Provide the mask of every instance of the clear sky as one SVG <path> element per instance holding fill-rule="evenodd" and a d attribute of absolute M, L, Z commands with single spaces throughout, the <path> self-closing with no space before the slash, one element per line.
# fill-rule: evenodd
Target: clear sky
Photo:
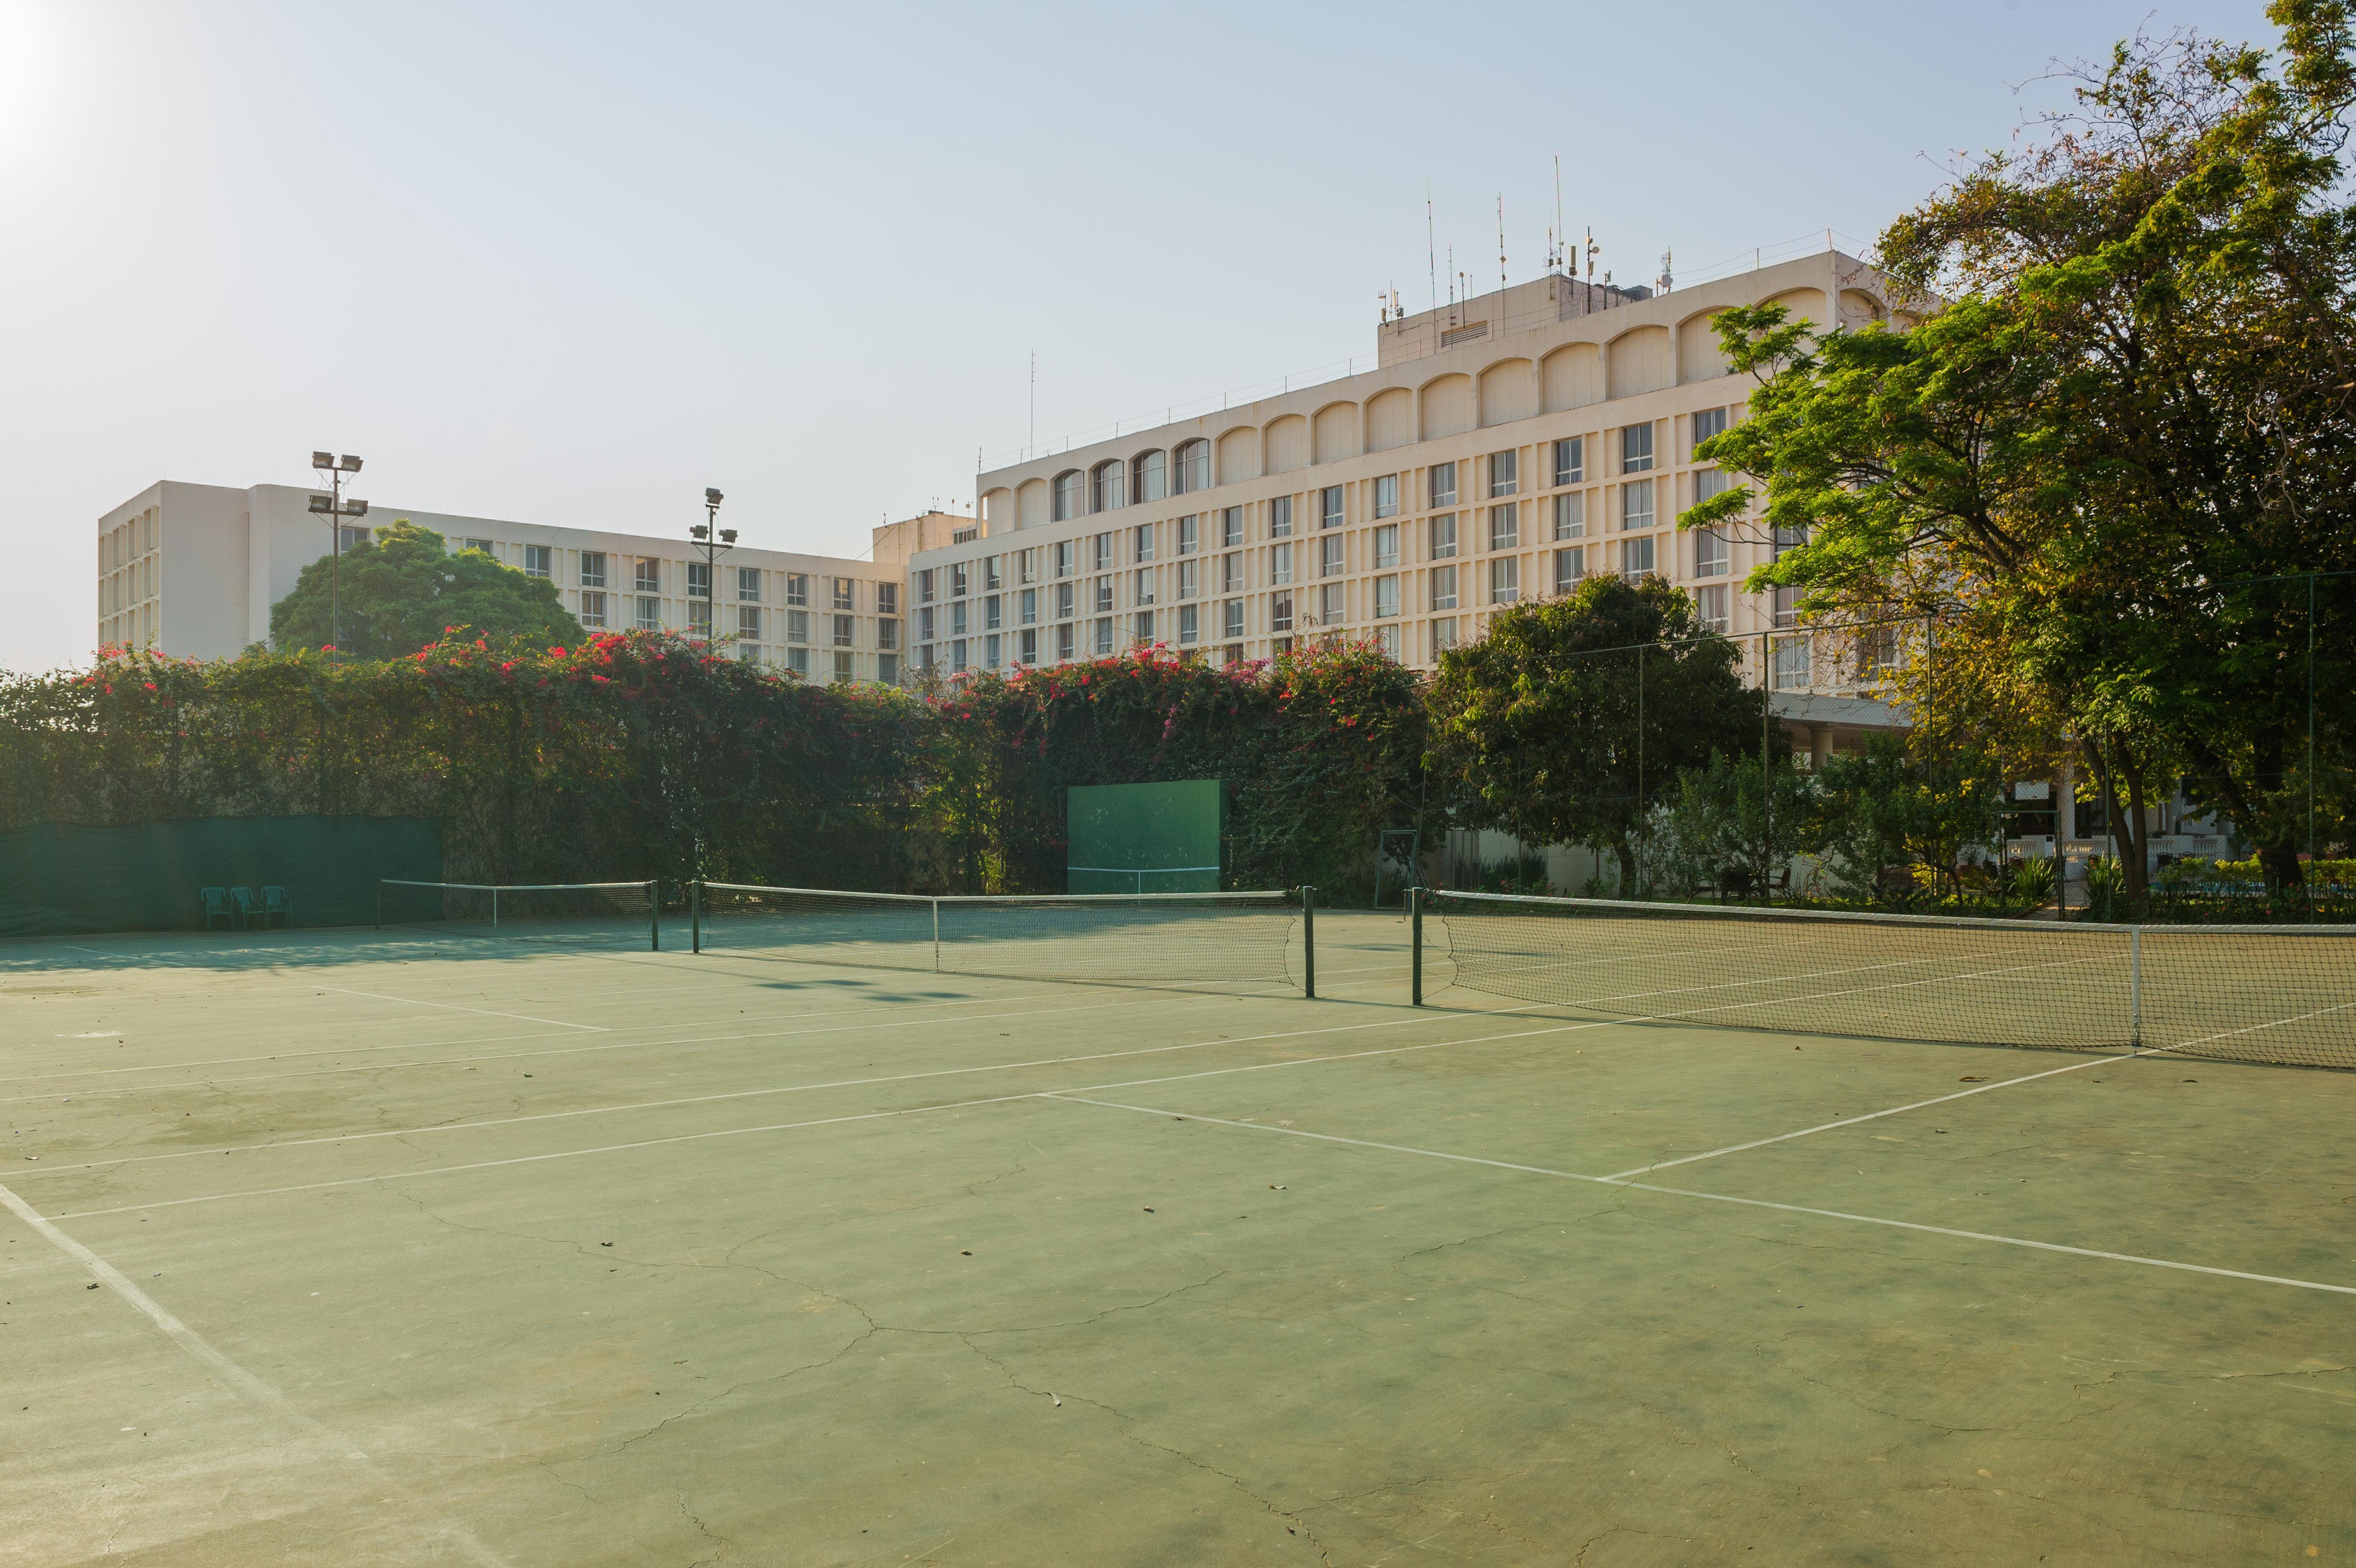
<path fill-rule="evenodd" d="M 1426 191 L 1460 269 L 1494 287 L 1500 195 L 1514 280 L 1542 271 L 1558 154 L 1565 215 L 1622 282 L 1650 282 L 1666 247 L 1685 277 L 1828 228 L 1861 241 L 1937 184 L 1940 161 L 2009 139 L 2051 58 L 2094 55 L 2138 26 L 2271 39 L 2257 3 L 2113 0 L 1641 5 L 832 5 L 44 0 L 0 0 L 0 524 L 17 587 L 0 623 L 0 668 L 33 669 L 87 660 L 94 637 L 94 519 L 161 476 L 225 485 L 306 484 L 315 446 L 363 454 L 361 495 L 382 506 L 657 532 L 682 532 L 712 484 L 747 544 L 852 554 L 876 522 L 946 500 L 970 507 L 977 457 L 1005 461 L 1030 440 L 1033 352 L 1040 443 L 1372 352 L 1378 291 L 1427 307 Z"/>

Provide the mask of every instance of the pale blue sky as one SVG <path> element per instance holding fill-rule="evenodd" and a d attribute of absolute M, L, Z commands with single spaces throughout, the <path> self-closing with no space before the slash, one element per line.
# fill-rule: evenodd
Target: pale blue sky
<path fill-rule="evenodd" d="M 1557 153 L 1570 228 L 1591 226 L 1622 281 L 1650 281 L 1668 246 L 1683 275 L 1827 227 L 1864 240 L 1936 184 L 1934 159 L 2008 140 L 2050 59 L 2096 53 L 2138 25 L 2270 38 L 2259 4 L 2103 2 L 1616 5 L 787 6 L 0 0 L 0 514 L 18 589 L 0 627 L 0 668 L 86 660 L 94 635 L 93 519 L 155 479 L 305 484 L 315 445 L 365 454 L 363 495 L 383 505 L 663 532 L 684 530 L 712 484 L 748 544 L 853 553 L 874 522 L 971 495 L 978 450 L 997 463 L 1026 442 L 1029 354 L 1036 349 L 1040 442 L 1371 352 L 1377 291 L 1426 306 L 1425 189 L 1462 268 L 1494 287 L 1497 195 L 1516 282 L 1542 269 Z"/>

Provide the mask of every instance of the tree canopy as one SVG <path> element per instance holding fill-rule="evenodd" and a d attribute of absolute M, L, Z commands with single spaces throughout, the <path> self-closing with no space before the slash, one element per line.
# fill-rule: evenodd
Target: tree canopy
<path fill-rule="evenodd" d="M 2345 114 L 2356 97 L 2349 6 L 2326 0 L 2276 0 L 2281 46 L 2271 52 L 2185 35 L 2129 40 L 2079 77 L 2074 108 L 2045 122 L 2026 152 L 1987 156 L 1881 236 L 1879 262 L 1925 313 L 1913 329 L 1826 333 L 1770 305 L 1725 313 L 1718 325 L 1734 368 L 1759 378 L 1747 419 L 1697 453 L 1751 480 L 1685 513 L 1682 527 L 1727 522 L 1763 490 L 1765 519 L 1805 541 L 1752 573 L 1751 587 L 1803 587 L 1803 608 L 1821 619 L 1938 609 L 1968 626 L 1978 677 L 1950 695 L 1982 695 L 1982 721 L 2074 749 L 2127 825 L 2128 893 L 2144 894 L 2143 810 L 2178 777 L 2254 843 L 2276 886 L 2297 882 L 2301 844 L 2345 832 L 2356 625 L 2342 603 L 2356 562 L 2356 219 L 2340 175 Z M 2311 695 L 2318 755 L 2308 768 Z"/>
<path fill-rule="evenodd" d="M 327 556 L 303 569 L 294 590 L 272 607 L 272 639 L 281 649 L 337 647 L 339 651 L 369 659 L 405 656 L 443 639 L 446 630 L 466 630 L 501 644 L 515 638 L 541 646 L 577 646 L 586 635 L 577 620 L 565 610 L 552 582 L 503 565 L 477 549 L 449 554 L 443 535 L 402 518 L 332 562 Z M 344 639 L 338 644 L 330 612 L 330 566 L 333 564 Z"/>
<path fill-rule="evenodd" d="M 1635 838 L 1650 808 L 1675 790 L 1678 770 L 1705 765 L 1714 752 L 1757 755 L 1763 742 L 1761 695 L 1742 685 L 1736 645 L 1704 628 L 1687 594 L 1655 577 L 1635 583 L 1599 575 L 1567 597 L 1521 604 L 1494 615 L 1483 641 L 1443 653 L 1431 691 L 1436 769 L 1462 792 L 1462 812 L 1474 825 L 1500 828 L 1534 844 L 1582 842 L 1619 856 L 1623 889 L 1638 882 Z"/>

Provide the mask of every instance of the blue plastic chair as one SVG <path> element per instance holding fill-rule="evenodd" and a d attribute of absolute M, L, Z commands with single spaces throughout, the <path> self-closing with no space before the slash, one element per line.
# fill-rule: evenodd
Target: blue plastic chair
<path fill-rule="evenodd" d="M 260 914 L 261 911 L 259 901 L 251 889 L 240 886 L 230 889 L 230 898 L 236 910 L 239 929 L 246 929 Z"/>
<path fill-rule="evenodd" d="M 264 885 L 261 890 L 262 928 L 268 930 L 273 917 L 283 928 L 291 925 L 291 901 L 285 889 L 281 885 Z"/>
<path fill-rule="evenodd" d="M 236 919 L 236 912 L 230 903 L 227 890 L 219 886 L 208 886 L 200 889 L 206 931 L 210 932 L 215 918 L 233 924 Z"/>

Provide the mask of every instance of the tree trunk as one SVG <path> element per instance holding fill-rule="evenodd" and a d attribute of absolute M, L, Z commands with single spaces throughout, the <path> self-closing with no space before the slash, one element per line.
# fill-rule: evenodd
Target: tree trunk
<path fill-rule="evenodd" d="M 2125 874 L 2125 891 L 2130 912 L 2139 920 L 2148 913 L 2149 880 L 2149 827 L 2146 805 L 2146 793 L 2143 766 L 2127 747 L 2122 746 L 2116 773 L 2124 774 L 2129 798 L 2122 864 Z"/>
<path fill-rule="evenodd" d="M 2303 900 L 2305 895 L 2305 869 L 2299 858 L 2299 849 L 2295 840 L 2259 847 L 2256 850 L 2270 902 L 2277 906 Z"/>
<path fill-rule="evenodd" d="M 1619 897 L 1629 900 L 1637 896 L 1637 861 L 1633 838 L 1623 836 L 1615 842 L 1614 846 L 1620 868 Z"/>

